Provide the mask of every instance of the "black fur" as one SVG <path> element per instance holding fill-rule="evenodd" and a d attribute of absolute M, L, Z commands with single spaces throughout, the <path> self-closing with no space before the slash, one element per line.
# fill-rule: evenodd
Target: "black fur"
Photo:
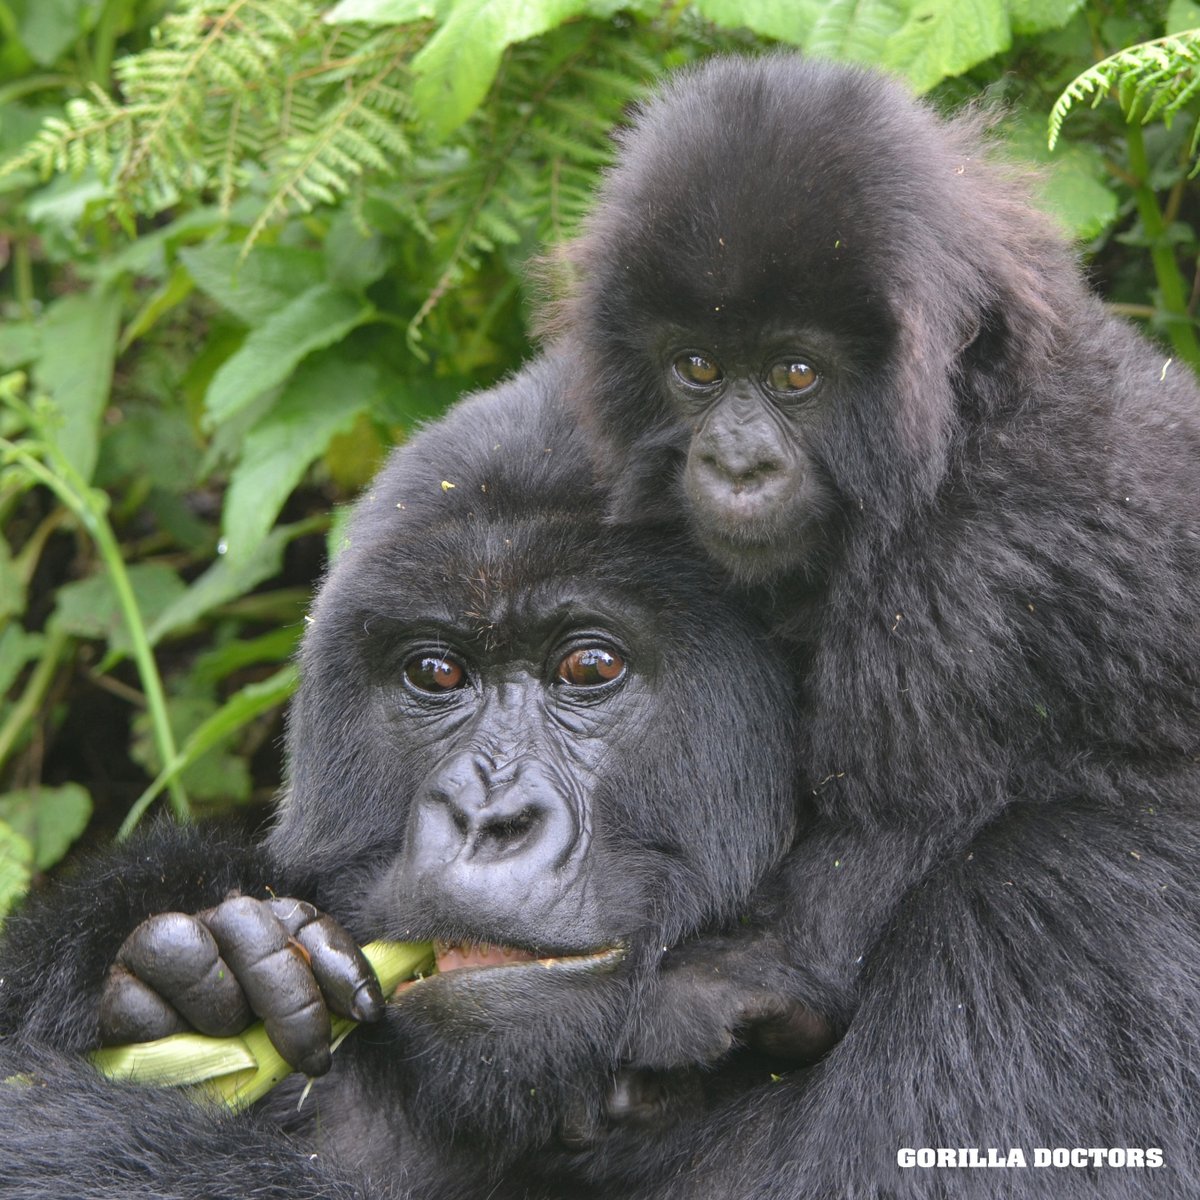
<path fill-rule="evenodd" d="M 573 258 L 576 284 L 554 320 L 579 360 L 575 398 L 606 466 L 618 519 L 683 516 L 789 644 L 803 690 L 797 741 L 811 821 L 777 881 L 775 916 L 761 926 L 758 969 L 785 964 L 792 993 L 845 1028 L 844 1038 L 814 1071 L 752 1096 L 692 1136 L 696 1165 L 670 1194 L 754 1197 L 1200 1196 L 1200 401 L 1192 373 L 1105 312 L 1067 250 L 985 152 L 977 119 L 946 123 L 891 82 L 864 71 L 782 57 L 716 61 L 674 81 L 638 115 Z M 696 446 L 723 400 L 685 410 L 673 396 L 672 355 L 700 352 L 728 368 L 729 395 L 752 396 L 740 373 L 780 353 L 819 366 L 820 385 L 762 420 L 785 433 L 765 449 L 769 474 L 788 470 L 820 503 L 779 520 L 784 504 L 732 535 L 696 506 Z M 1162 1170 L 899 1170 L 898 1148 L 1162 1147 Z M 670 1008 L 643 1058 L 667 1066 Z M 734 526 L 738 493 L 760 482 L 747 471 L 727 495 Z M 678 1013 L 678 1061 L 685 1061 L 689 1022 Z"/>
<path fill-rule="evenodd" d="M 0 1087 L 0 1196 L 53 1196 L 73 1171 L 72 1195 L 94 1199 L 120 1194 L 177 1197 L 228 1194 L 230 1179 L 245 1171 L 245 1195 L 276 1196 L 280 1171 L 296 1171 L 295 1195 L 360 1194 L 460 1198 L 627 1194 L 667 1175 L 698 1112 L 765 1083 L 783 1068 L 767 1054 L 731 1055 L 715 1070 L 648 1073 L 611 1082 L 652 1003 L 663 959 L 701 932 L 735 934 L 759 883 L 780 861 L 794 834 L 791 681 L 757 623 L 733 610 L 708 565 L 667 528 L 609 528 L 582 438 L 560 404 L 566 362 L 547 359 L 496 391 L 470 400 L 397 453 L 356 511 L 345 548 L 318 595 L 302 653 L 302 687 L 290 718 L 288 791 L 264 852 L 166 826 L 34 902 L 11 922 L 0 958 L 0 1027 L 8 1036 L 2 1073 L 30 1075 L 32 1085 Z M 297 1086 L 270 1097 L 250 1127 L 191 1112 L 172 1099 L 82 1082 L 62 1051 L 81 1051 L 94 1041 L 96 992 L 121 939 L 150 911 L 206 907 L 230 889 L 309 897 L 365 941 L 383 937 L 493 940 L 564 956 L 619 944 L 625 960 L 606 972 L 507 967 L 433 978 L 406 991 L 380 1024 L 357 1029 L 297 1110 Z M 554 665 L 570 647 L 601 641 L 627 662 L 620 682 L 575 694 L 554 683 Z M 457 889 L 442 885 L 449 810 L 464 825 L 485 821 L 509 799 L 515 777 L 521 802 L 458 869 Z M 413 646 L 430 645 L 465 665 L 470 685 L 461 692 L 428 696 L 403 683 Z M 564 812 L 574 819 L 572 848 L 548 865 L 519 821 L 549 830 Z M 773 1002 L 753 983 L 721 1004 L 753 1014 Z M 472 808 L 476 775 L 490 788 L 488 802 Z M 321 1156 L 310 1173 L 302 1151 Z"/>

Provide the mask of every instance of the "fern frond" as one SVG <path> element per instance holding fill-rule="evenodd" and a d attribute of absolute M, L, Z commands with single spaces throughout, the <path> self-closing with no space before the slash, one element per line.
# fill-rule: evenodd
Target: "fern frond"
<path fill-rule="evenodd" d="M 341 98 L 318 116 L 314 111 L 311 124 L 301 119 L 298 131 L 284 141 L 282 148 L 271 160 L 272 191 L 248 234 L 242 251 L 246 255 L 268 225 L 290 211 L 308 211 L 321 204 L 332 204 L 349 195 L 356 180 L 367 172 L 388 176 L 411 157 L 411 148 L 402 128 L 409 106 L 407 93 L 399 84 L 406 79 L 406 61 L 412 49 L 409 40 L 402 30 L 378 36 L 356 56 L 358 70 L 367 61 L 376 67 L 374 75 L 358 81 L 346 75 Z M 344 65 L 330 71 L 341 82 Z M 293 107 L 293 121 L 300 111 Z"/>
<path fill-rule="evenodd" d="M 1167 124 L 1200 92 L 1200 29 L 1194 29 L 1126 48 L 1094 65 L 1069 84 L 1053 106 L 1049 119 L 1049 145 L 1052 150 L 1059 137 L 1064 120 L 1074 106 L 1090 99 L 1092 107 L 1098 106 L 1105 96 L 1115 90 L 1117 100 L 1127 119 L 1144 124 L 1159 118 Z M 1192 149 L 1197 148 L 1194 135 Z"/>
<path fill-rule="evenodd" d="M 309 0 L 195 0 L 187 11 L 166 17 L 159 28 L 159 45 L 139 55 L 120 60 L 113 68 L 127 102 L 154 107 L 154 116 L 139 126 L 117 181 L 124 185 L 136 184 L 147 170 L 184 174 L 188 166 L 190 141 L 183 133 L 216 125 L 237 125 L 226 120 L 237 96 L 259 87 L 269 87 L 283 55 L 318 16 Z M 237 143 L 228 139 L 220 161 L 227 161 L 238 151 Z"/>
<path fill-rule="evenodd" d="M 288 104 L 293 75 L 311 66 L 315 46 L 331 39 L 320 24 L 320 0 L 184 0 L 179 9 L 161 20 L 149 48 L 113 64 L 119 99 L 92 88 L 89 95 L 69 102 L 64 117 L 49 119 L 31 143 L 3 166 L 1 174 L 32 165 L 44 174 L 93 168 L 110 184 L 113 206 L 152 214 L 182 195 L 214 191 L 226 205 L 246 180 L 242 163 L 259 155 L 262 146 L 278 136 L 279 116 Z M 314 99 L 309 109 L 324 106 Z"/>
<path fill-rule="evenodd" d="M 635 45 L 636 40 L 605 37 L 600 29 L 584 25 L 560 31 L 556 54 L 547 56 L 545 43 L 533 42 L 511 46 L 497 80 L 493 101 L 473 118 L 463 135 L 470 153 L 452 160 L 447 155 L 433 161 L 416 182 L 424 188 L 426 211 L 439 211 L 459 196 L 474 197 L 470 209 L 456 218 L 456 234 L 436 283 L 408 325 L 408 344 L 419 355 L 422 327 L 443 297 L 486 257 L 502 247 L 546 245 L 569 238 L 593 201 L 597 172 L 612 159 L 611 131 L 630 103 L 642 95 L 656 71 L 655 60 Z"/>

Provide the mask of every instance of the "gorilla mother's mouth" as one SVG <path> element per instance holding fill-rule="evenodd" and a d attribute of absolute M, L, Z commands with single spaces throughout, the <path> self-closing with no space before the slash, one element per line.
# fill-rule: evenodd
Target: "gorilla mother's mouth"
<path fill-rule="evenodd" d="M 521 948 L 485 943 L 434 941 L 437 974 L 444 974 L 459 971 L 513 967 L 527 967 L 537 966 L 552 970 L 598 970 L 617 965 L 624 957 L 625 947 L 617 945 L 581 954 L 562 954 L 550 956 L 540 956 L 533 951 Z"/>

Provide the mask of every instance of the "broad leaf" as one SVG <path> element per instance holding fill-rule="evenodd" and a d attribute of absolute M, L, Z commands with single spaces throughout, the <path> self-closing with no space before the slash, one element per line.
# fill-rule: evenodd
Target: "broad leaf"
<path fill-rule="evenodd" d="M 5 623 L 9 617 L 23 612 L 25 607 L 25 587 L 17 568 L 13 563 L 10 549 L 7 541 L 0 537 L 0 632 L 6 629 Z M 0 687 L 0 694 L 5 690 Z"/>
<path fill-rule="evenodd" d="M 15 682 L 26 664 L 39 657 L 45 645 L 45 639 L 42 634 L 26 632 L 19 623 L 10 621 L 0 629 L 0 695 L 5 694 Z"/>
<path fill-rule="evenodd" d="M 45 870 L 57 863 L 86 828 L 92 812 L 91 796 L 77 783 L 68 783 L 58 787 L 43 787 L 10 792 L 0 796 L 0 821 L 24 838 L 31 845 L 34 869 Z"/>
<path fill-rule="evenodd" d="M 303 293 L 252 330 L 240 348 L 216 371 L 206 396 L 206 408 L 211 421 L 219 422 L 242 410 L 257 397 L 285 380 L 300 361 L 313 351 L 334 344 L 371 317 L 373 310 L 364 300 L 326 284 L 320 284 Z"/>
<path fill-rule="evenodd" d="M 6 915 L 27 891 L 31 876 L 34 855 L 33 848 L 29 841 L 0 819 L 0 918 Z"/>
<path fill-rule="evenodd" d="M 440 19 L 453 7 L 453 0 L 341 0 L 325 16 L 324 20 L 329 23 L 360 22 L 370 24 L 403 24 L 419 20 Z"/>
<path fill-rule="evenodd" d="M 284 550 L 291 539 L 311 529 L 310 523 L 303 522 L 274 529 L 249 556 L 236 562 L 230 562 L 223 556 L 212 565 L 167 609 L 160 614 L 148 632 L 151 642 L 156 643 L 169 633 L 190 625 L 214 608 L 249 593 L 259 584 L 281 572 Z"/>
<path fill-rule="evenodd" d="M 763 35 L 796 45 L 804 45 L 815 20 L 824 6 L 821 0 L 753 0 L 746 2 L 739 0 L 697 0 L 695 7 L 702 16 L 716 24 L 729 28 L 743 27 Z"/>
<path fill-rule="evenodd" d="M 34 60 L 44 67 L 52 65 L 80 36 L 90 31 L 95 25 L 104 7 L 103 0 L 21 0 L 12 6 L 19 21 L 19 35 L 22 43 Z"/>
<path fill-rule="evenodd" d="M 457 127 L 474 112 L 490 89 L 504 51 L 511 45 L 538 36 L 578 16 L 589 14 L 594 6 L 587 0 L 524 0 L 517 5 L 508 0 L 458 0 L 445 23 L 412 60 L 414 79 L 413 98 L 419 121 L 435 136 L 444 136 Z"/>
<path fill-rule="evenodd" d="M 295 298 L 323 281 L 325 276 L 325 267 L 321 254 L 315 251 L 289 247 L 256 247 L 253 253 L 243 259 L 240 246 L 226 243 L 215 243 L 180 249 L 179 258 L 199 288 L 246 325 L 255 326 L 265 321 Z"/>
<path fill-rule="evenodd" d="M 1014 32 L 1024 33 L 1060 27 L 1082 6 L 1083 0 L 1052 0 L 1046 5 L 1037 0 L 836 0 L 822 5 L 802 46 L 812 55 L 880 65 L 905 76 L 915 89 L 923 92 L 1010 47 Z"/>
<path fill-rule="evenodd" d="M 72 295 L 58 301 L 48 309 L 42 328 L 42 352 L 35 369 L 38 385 L 49 392 L 62 416 L 63 422 L 55 438 L 69 461 L 85 480 L 90 480 L 96 461 L 100 421 L 109 396 L 120 312 L 120 299 L 114 291 L 101 291 L 86 295 Z"/>
<path fill-rule="evenodd" d="M 57 593 L 57 606 L 53 619 L 57 627 L 79 637 L 105 639 L 111 652 L 118 655 L 131 654 L 132 648 L 127 627 L 116 592 L 106 574 L 96 574 L 86 579 L 64 585 Z M 178 602 L 186 593 L 186 586 L 169 567 L 160 563 L 141 563 L 129 567 L 128 574 L 143 621 L 148 625 Z"/>
<path fill-rule="evenodd" d="M 379 386 L 378 372 L 368 363 L 350 363 L 334 351 L 300 365 L 278 400 L 247 435 L 239 464 L 233 472 L 225 501 L 223 523 L 226 549 L 230 563 L 236 563 L 255 550 L 270 529 L 287 498 L 311 464 L 325 450 L 334 434 L 350 429 L 359 413 L 368 407 Z"/>

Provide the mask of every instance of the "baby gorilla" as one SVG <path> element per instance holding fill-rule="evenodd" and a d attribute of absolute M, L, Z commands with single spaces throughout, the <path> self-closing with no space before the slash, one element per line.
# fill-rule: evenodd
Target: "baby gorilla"
<path fill-rule="evenodd" d="M 397 452 L 357 509 L 343 549 L 317 598 L 302 649 L 302 686 L 289 719 L 289 787 L 264 848 L 164 827 L 35 900 L 10 921 L 0 961 L 0 1030 L 8 1035 L 3 1072 L 53 1080 L 51 1087 L 0 1088 L 0 1154 L 7 1183 L 23 1196 L 211 1195 L 237 1177 L 244 1194 L 271 1195 L 290 1170 L 293 1195 L 586 1196 L 588 1183 L 620 1195 L 661 1181 L 695 1149 L 686 1132 L 706 1110 L 783 1070 L 779 1056 L 735 1052 L 709 1072 L 614 1078 L 627 1046 L 653 1036 L 638 1026 L 663 964 L 701 931 L 735 933 L 758 884 L 778 863 L 794 836 L 793 716 L 788 675 L 754 621 L 729 607 L 710 570 L 670 528 L 610 528 L 581 437 L 559 402 L 569 361 L 550 359 L 463 405 Z M 139 1005 L 173 1001 L 167 1016 L 234 1029 L 249 1019 L 242 1000 L 268 1019 L 287 1054 L 314 1072 L 328 1066 L 328 1017 L 290 936 L 304 943 L 330 1003 L 377 1019 L 347 1039 L 298 1111 L 288 1088 L 231 1125 L 159 1095 L 79 1081 L 61 1054 L 95 1045 L 105 973 L 116 958 L 122 965 L 104 1000 L 106 1033 L 117 1038 L 138 1034 Z M 411 986 L 385 1006 L 362 990 L 361 968 L 325 970 L 327 955 L 348 957 L 340 932 L 313 909 L 270 897 L 300 897 L 338 920 L 356 941 L 436 939 L 447 971 Z M 763 986 L 749 985 L 735 1005 L 748 1021 L 771 1018 L 795 1055 L 818 1047 L 824 1031 Z M 621 1118 L 652 1112 L 660 1088 L 665 1125 Z M 320 1152 L 320 1175 L 302 1152 Z"/>
<path fill-rule="evenodd" d="M 1087 290 L 1071 254 L 983 150 L 977 119 L 946 123 L 892 82 L 862 70 L 778 56 L 714 61 L 673 81 L 637 115 L 573 258 L 574 288 L 556 318 L 578 361 L 573 396 L 612 486 L 615 519 L 680 519 L 789 643 L 803 703 L 795 737 L 810 818 L 775 885 L 774 903 L 740 939 L 702 952 L 706 972 L 663 973 L 654 1042 L 633 1058 L 662 1068 L 690 1060 L 697 1007 L 719 1012 L 723 999 L 704 1000 L 703 977 L 764 980 L 825 1014 L 846 1034 L 815 1071 L 752 1097 L 703 1137 L 699 1167 L 671 1194 L 758 1197 L 1200 1196 L 1200 397 L 1192 373 L 1113 318 Z M 1043 1147 L 1161 1147 L 1163 1173 L 1090 1167 L 1068 1171 L 906 1171 L 896 1160 L 903 1147 Z"/>

